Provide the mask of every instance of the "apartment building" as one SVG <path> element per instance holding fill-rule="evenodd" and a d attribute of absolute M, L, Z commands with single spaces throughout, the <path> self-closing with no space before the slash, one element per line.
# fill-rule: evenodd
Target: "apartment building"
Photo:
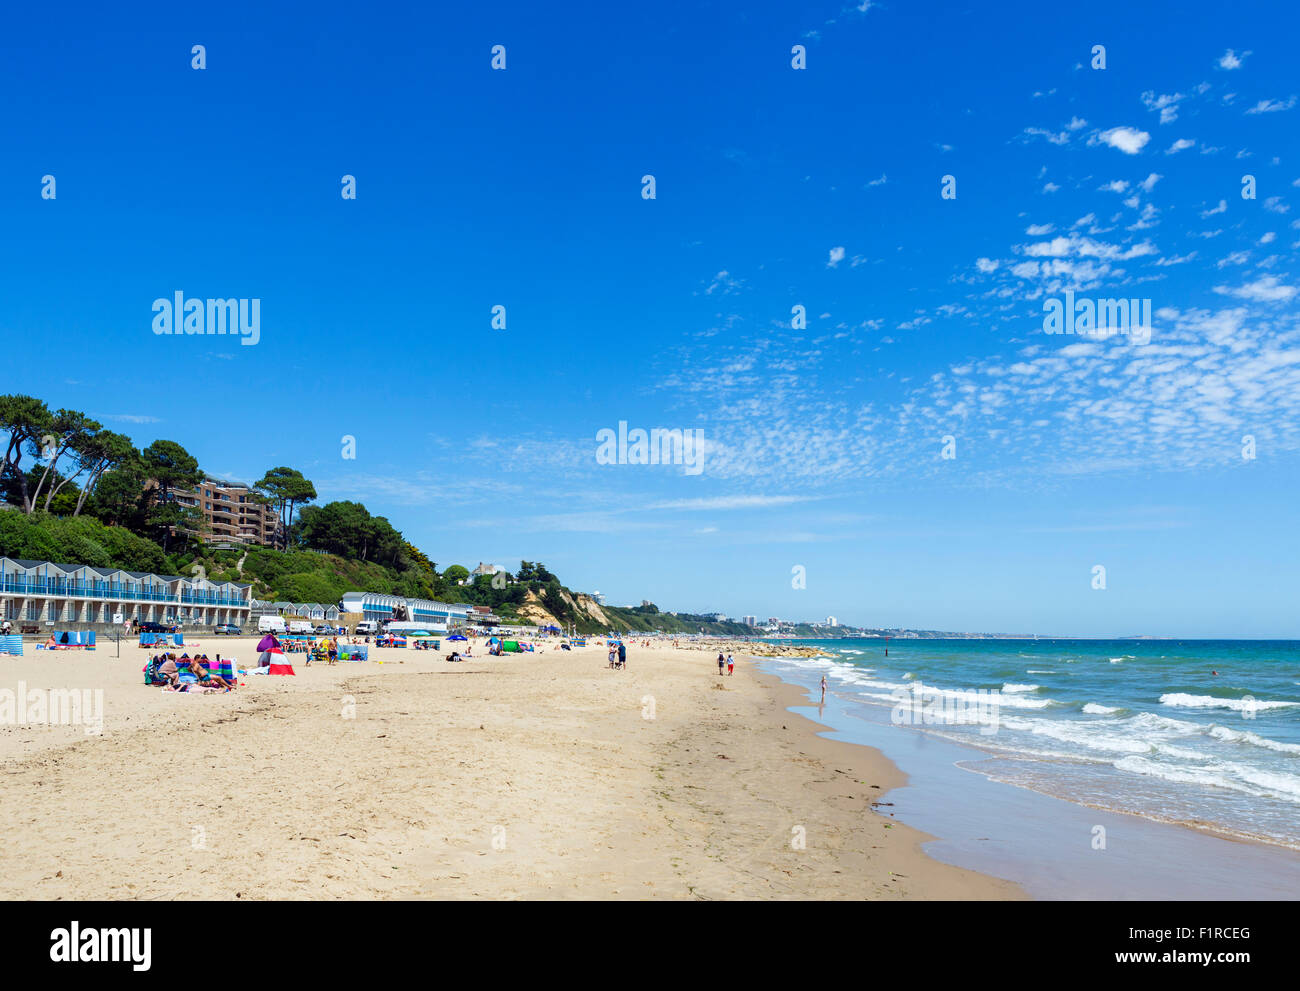
<path fill-rule="evenodd" d="M 202 512 L 209 532 L 204 536 L 207 543 L 215 544 L 278 546 L 283 543 L 283 525 L 273 506 L 260 502 L 258 494 L 248 487 L 206 477 L 195 490 L 170 489 L 170 497 L 179 504 L 196 507 Z"/>

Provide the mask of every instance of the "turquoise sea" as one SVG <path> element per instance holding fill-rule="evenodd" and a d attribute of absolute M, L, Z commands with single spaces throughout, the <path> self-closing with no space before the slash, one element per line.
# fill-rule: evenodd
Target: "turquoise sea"
<path fill-rule="evenodd" d="M 858 718 L 961 743 L 984 756 L 970 767 L 994 779 L 1078 803 L 1162 821 L 1190 824 L 1300 850 L 1300 641 L 1051 640 L 794 640 L 821 650 L 819 658 L 766 660 L 762 667 L 814 691 L 823 674 L 836 704 Z"/>

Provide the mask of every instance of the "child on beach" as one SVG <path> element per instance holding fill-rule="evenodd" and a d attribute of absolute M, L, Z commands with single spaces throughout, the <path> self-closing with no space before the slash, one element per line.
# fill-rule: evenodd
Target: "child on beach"
<path fill-rule="evenodd" d="M 734 674 L 734 660 L 731 654 L 727 654 L 727 673 L 729 676 Z"/>

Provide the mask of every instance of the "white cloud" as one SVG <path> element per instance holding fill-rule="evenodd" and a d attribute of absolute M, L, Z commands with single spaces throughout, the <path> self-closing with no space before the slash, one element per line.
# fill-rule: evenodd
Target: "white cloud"
<path fill-rule="evenodd" d="M 1161 124 L 1167 124 L 1177 119 L 1177 112 L 1178 104 L 1186 97 L 1181 93 L 1157 95 L 1154 91 L 1147 91 L 1142 94 L 1141 98 L 1147 109 L 1153 112 L 1159 111 Z"/>
<path fill-rule="evenodd" d="M 846 252 L 845 247 L 841 246 L 831 247 L 829 254 L 829 260 L 826 267 L 834 268 L 844 259 Z"/>
<path fill-rule="evenodd" d="M 1166 150 L 1165 154 L 1170 155 L 1194 146 L 1195 142 L 1190 139 L 1178 139 Z"/>
<path fill-rule="evenodd" d="M 1201 211 L 1200 215 L 1202 219 L 1215 215 L 1226 212 L 1227 208 L 1226 200 L 1221 199 L 1215 208 Z"/>
<path fill-rule="evenodd" d="M 1129 185 L 1127 181 L 1123 180 L 1114 180 L 1099 187 L 1099 191 L 1106 191 L 1118 193 L 1122 193 L 1126 191 Z"/>
<path fill-rule="evenodd" d="M 1145 192 L 1149 193 L 1153 190 L 1155 186 L 1163 176 L 1156 173 L 1150 173 L 1146 179 L 1139 184 Z"/>
<path fill-rule="evenodd" d="M 991 273 L 997 269 L 999 264 L 998 262 L 985 257 L 981 257 L 976 260 L 976 266 L 979 272 L 986 274 Z"/>
<path fill-rule="evenodd" d="M 1054 225 L 1050 224 L 1042 224 L 1038 225 L 1031 225 L 1027 228 L 1025 233 L 1030 236 L 1043 236 L 1051 233 L 1054 229 Z"/>
<path fill-rule="evenodd" d="M 1069 141 L 1069 134 L 1066 132 L 1052 132 L 1046 129 L 1037 127 L 1025 127 L 1024 134 L 1031 136 L 1039 136 L 1044 137 L 1053 144 L 1058 145 L 1066 145 Z"/>
<path fill-rule="evenodd" d="M 737 495 L 733 496 L 687 498 L 653 503 L 645 508 L 652 510 L 717 510 L 755 508 L 790 505 L 796 503 L 811 501 L 813 497 L 785 495 L 774 496 L 758 495 Z"/>
<path fill-rule="evenodd" d="M 1241 67 L 1246 57 L 1252 54 L 1250 50 L 1237 54 L 1234 50 L 1230 48 L 1220 58 L 1217 63 L 1219 68 L 1225 70 L 1234 70 Z"/>
<path fill-rule="evenodd" d="M 1101 132 L 1090 139 L 1090 144 L 1099 142 L 1131 155 L 1139 153 L 1148 142 L 1150 138 L 1150 133 L 1126 126 L 1120 126 Z"/>
<path fill-rule="evenodd" d="M 704 290 L 706 295 L 711 295 L 717 292 L 721 295 L 733 294 L 739 291 L 741 287 L 741 281 L 731 277 L 727 270 L 722 270 L 715 275 L 709 286 Z"/>
<path fill-rule="evenodd" d="M 1214 292 L 1224 295 L 1229 295 L 1255 302 L 1265 302 L 1269 303 L 1286 302 L 1294 298 L 1297 292 L 1295 287 L 1280 284 L 1277 277 L 1268 275 L 1236 288 L 1215 285 Z"/>
<path fill-rule="evenodd" d="M 883 173 L 878 179 L 869 181 L 866 186 L 872 187 L 879 186 L 887 183 L 887 175 Z"/>
<path fill-rule="evenodd" d="M 1279 100 L 1261 100 L 1253 107 L 1245 112 L 1250 115 L 1283 111 L 1291 109 L 1296 105 L 1297 97 L 1293 94 L 1289 99 L 1284 102 Z"/>
<path fill-rule="evenodd" d="M 121 414 L 105 415 L 101 414 L 104 419 L 119 422 L 138 424 L 156 423 L 161 422 L 159 418 L 147 415 Z"/>

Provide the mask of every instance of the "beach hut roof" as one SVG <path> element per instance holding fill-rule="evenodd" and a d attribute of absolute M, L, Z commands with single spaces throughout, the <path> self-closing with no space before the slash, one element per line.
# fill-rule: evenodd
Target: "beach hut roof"
<path fill-rule="evenodd" d="M 23 559 L 12 559 L 18 564 L 26 569 L 30 569 L 42 567 L 52 567 L 61 570 L 68 570 L 73 566 L 65 566 L 46 561 L 38 561 Z"/>

